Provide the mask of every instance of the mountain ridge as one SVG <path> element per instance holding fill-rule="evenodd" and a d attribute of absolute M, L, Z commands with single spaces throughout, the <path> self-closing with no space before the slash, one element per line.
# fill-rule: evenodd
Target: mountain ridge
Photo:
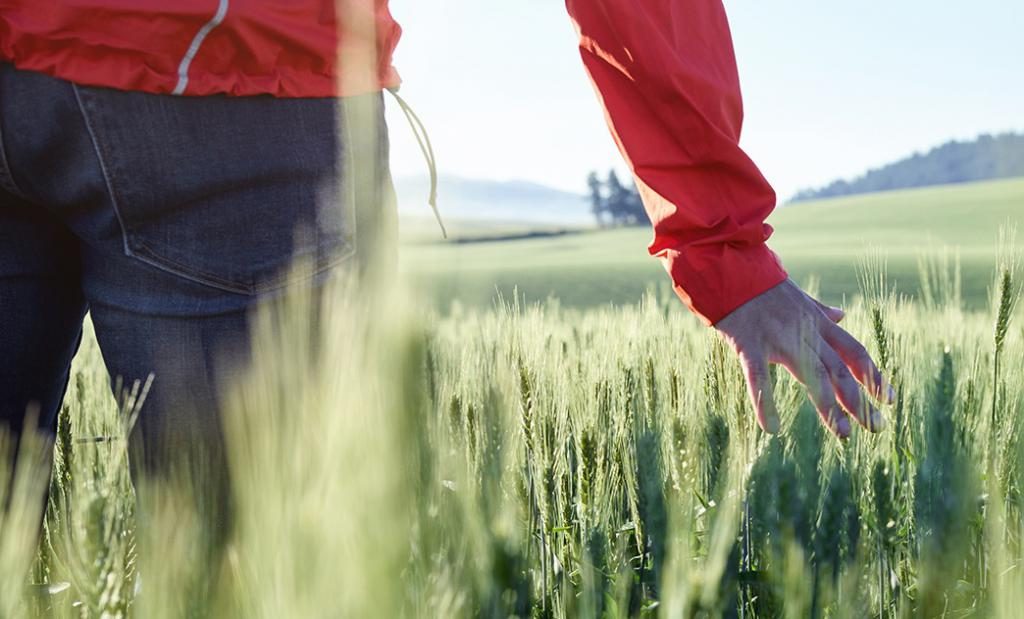
<path fill-rule="evenodd" d="M 585 196 L 534 182 L 522 180 L 497 180 L 468 178 L 452 175 L 441 175 L 438 185 L 438 206 L 442 216 L 454 219 L 497 221 L 512 221 L 573 226 L 594 225 L 593 216 Z M 401 177 L 394 181 L 399 200 L 399 210 L 402 215 L 430 215 L 427 200 L 430 190 L 429 179 L 422 177 Z"/>

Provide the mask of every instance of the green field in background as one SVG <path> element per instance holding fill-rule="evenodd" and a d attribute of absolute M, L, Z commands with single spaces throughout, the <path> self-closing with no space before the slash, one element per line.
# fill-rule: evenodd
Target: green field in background
<path fill-rule="evenodd" d="M 983 305 L 992 279 L 999 229 L 1009 224 L 1022 228 L 1017 242 L 1024 242 L 1024 179 L 1009 180 L 880 193 L 779 207 L 769 221 L 777 230 L 770 244 L 782 258 L 793 279 L 818 278 L 823 299 L 834 304 L 858 293 L 857 267 L 867 253 L 877 251 L 886 257 L 890 279 L 900 293 L 915 295 L 918 291 L 918 256 L 948 248 L 960 251 L 964 299 L 969 308 Z M 529 302 L 557 296 L 565 306 L 579 307 L 636 302 L 650 286 L 666 288 L 667 277 L 659 262 L 646 254 L 652 232 L 645 228 L 584 231 L 557 236 L 511 240 L 453 243 L 427 240 L 421 229 L 406 233 L 401 256 L 402 272 L 443 310 L 455 300 L 467 305 L 490 304 L 498 291 L 510 298 L 515 290 Z M 522 227 L 456 225 L 454 237 L 462 239 L 523 233 Z"/>

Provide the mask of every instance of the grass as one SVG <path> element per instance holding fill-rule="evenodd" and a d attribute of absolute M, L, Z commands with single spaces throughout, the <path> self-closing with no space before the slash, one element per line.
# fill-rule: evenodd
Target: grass
<path fill-rule="evenodd" d="M 889 280 L 901 294 L 919 294 L 918 257 L 923 253 L 940 253 L 946 247 L 958 250 L 962 269 L 963 301 L 971 308 L 982 308 L 988 300 L 987 289 L 995 263 L 997 231 L 1009 222 L 1024 226 L 1024 179 L 1011 180 L 882 193 L 801 204 L 778 209 L 770 220 L 776 231 L 771 243 L 797 282 L 817 278 L 825 302 L 840 303 L 858 292 L 856 265 L 861 255 L 873 248 L 883 248 L 888 258 Z M 645 252 L 652 233 L 646 228 L 583 232 L 565 237 L 455 245 L 424 241 L 422 229 L 416 227 L 403 251 L 403 269 L 427 297 L 445 311 L 453 300 L 484 307 L 494 302 L 496 289 L 509 299 L 515 289 L 529 301 L 543 301 L 554 295 L 564 306 L 586 308 L 610 303 L 634 303 L 650 286 L 667 287 L 664 269 Z M 461 235 L 471 237 L 486 234 L 479 226 L 463 228 Z"/>
<path fill-rule="evenodd" d="M 109 396 L 96 343 L 87 337 L 75 366 L 61 425 L 43 544 L 33 552 L 32 504 L 46 482 L 36 447 L 24 450 L 9 504 L 0 514 L 0 610 L 4 616 L 275 617 L 647 617 L 1016 617 L 1024 599 L 1024 440 L 1024 322 L 1018 304 L 1021 276 L 1012 244 L 986 279 L 994 295 L 983 308 L 971 310 L 956 301 L 957 273 L 949 264 L 929 262 L 930 303 L 896 297 L 878 262 L 862 275 L 863 291 L 849 306 L 848 328 L 869 345 L 898 390 L 897 402 L 885 410 L 891 428 L 878 436 L 857 432 L 847 443 L 830 439 L 797 383 L 780 371 L 775 390 L 783 420 L 783 434 L 772 438 L 758 431 L 735 360 L 720 341 L 683 313 L 673 299 L 582 310 L 553 304 L 523 306 L 517 299 L 490 309 L 459 305 L 443 317 L 394 292 L 326 295 L 322 346 L 305 333 L 312 300 L 301 290 L 258 323 L 252 372 L 227 394 L 229 455 L 236 509 L 229 547 L 221 556 L 209 554 L 190 495 L 201 478 L 139 479 L 139 513 L 125 469 L 124 414 Z M 64 593 L 45 594 L 23 588 L 24 582 L 72 582 Z"/>

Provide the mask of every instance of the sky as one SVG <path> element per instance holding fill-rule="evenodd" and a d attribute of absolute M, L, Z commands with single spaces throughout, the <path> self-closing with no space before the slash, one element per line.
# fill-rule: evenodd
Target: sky
<path fill-rule="evenodd" d="M 1020 0 L 867 0 L 855 2 L 724 0 L 733 31 L 747 115 L 741 143 L 784 199 L 801 189 L 852 176 L 951 139 L 970 139 L 981 133 L 1024 129 L 1024 3 Z M 422 118 L 431 136 L 442 173 L 480 179 L 525 180 L 582 193 L 588 171 L 623 166 L 579 58 L 574 30 L 561 0 L 391 0 L 391 10 L 406 31 L 394 61 L 404 80 L 402 94 Z M 392 167 L 396 177 L 424 175 L 424 162 L 403 118 L 391 104 Z"/>

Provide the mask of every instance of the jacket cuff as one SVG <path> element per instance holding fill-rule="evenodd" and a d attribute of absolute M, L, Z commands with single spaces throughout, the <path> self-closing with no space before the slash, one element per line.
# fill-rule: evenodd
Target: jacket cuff
<path fill-rule="evenodd" d="M 677 295 L 706 325 L 712 326 L 747 302 L 786 280 L 788 276 L 776 254 L 764 244 L 748 245 L 725 243 L 702 246 L 691 246 L 681 250 L 668 249 L 659 254 L 672 278 Z"/>

